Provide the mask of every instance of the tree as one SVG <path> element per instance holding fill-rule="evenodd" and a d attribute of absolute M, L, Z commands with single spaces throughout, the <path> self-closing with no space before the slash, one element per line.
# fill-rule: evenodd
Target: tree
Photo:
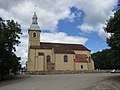
<path fill-rule="evenodd" d="M 97 52 L 92 54 L 92 57 L 95 63 L 95 68 L 98 69 L 118 69 L 118 62 L 115 57 L 116 55 L 116 51 L 109 49 L 104 49 L 106 50 L 99 51 Z"/>
<path fill-rule="evenodd" d="M 16 44 L 18 46 L 20 42 L 20 40 L 19 42 L 20 36 L 18 35 L 22 34 L 21 31 L 20 23 L 19 25 L 16 21 L 15 23 L 14 20 L 3 20 L 1 17 L 0 20 L 0 76 L 7 74 L 9 74 L 10 70 L 11 71 L 15 73 L 19 68 L 20 66 L 19 59 L 20 61 L 20 57 L 17 57 L 15 53 L 16 49 L 15 48 Z"/>
<path fill-rule="evenodd" d="M 107 44 L 111 47 L 111 51 L 112 49 L 114 53 L 114 59 L 116 63 L 115 67 L 116 65 L 116 68 L 120 69 L 120 9 L 115 12 L 113 17 L 110 17 L 110 18 L 107 22 L 106 28 L 105 26 L 104 29 L 106 32 L 111 34 L 112 35 L 108 38 L 107 39 Z M 118 6 L 120 5 L 119 3 Z"/>
<path fill-rule="evenodd" d="M 106 22 L 108 22 L 106 27 L 104 28 L 106 32 L 111 33 L 110 39 L 109 37 L 107 40 L 108 45 L 112 48 L 110 49 L 116 50 L 120 50 L 120 10 L 116 11 L 116 13 L 114 15 L 114 17 L 112 17 Z"/>
<path fill-rule="evenodd" d="M 95 68 L 98 69 L 110 69 L 111 67 L 111 60 L 109 59 L 108 61 L 107 56 L 109 56 L 109 49 L 104 49 L 106 50 L 99 51 L 95 53 L 92 54 L 92 57 L 95 63 Z"/>

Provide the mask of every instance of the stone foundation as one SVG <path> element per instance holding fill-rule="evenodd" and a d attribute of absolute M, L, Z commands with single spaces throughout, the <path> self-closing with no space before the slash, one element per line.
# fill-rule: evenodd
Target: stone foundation
<path fill-rule="evenodd" d="M 57 71 L 26 71 L 26 74 L 33 75 L 48 75 L 61 74 L 76 74 L 89 73 L 110 73 L 110 70 L 79 70 L 75 71 L 69 70 L 59 70 Z"/>

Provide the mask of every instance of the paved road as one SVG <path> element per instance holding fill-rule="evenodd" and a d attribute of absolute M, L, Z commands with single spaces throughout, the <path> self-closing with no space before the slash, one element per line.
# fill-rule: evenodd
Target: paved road
<path fill-rule="evenodd" d="M 97 74 L 72 74 L 56 75 L 33 75 L 29 77 L 31 78 L 26 78 L 25 80 L 25 78 L 21 80 L 0 82 L 1 83 L 0 88 L 0 90 L 85 90 L 85 88 L 92 86 L 94 84 L 104 81 L 106 79 L 116 75 L 117 74 L 103 73 L 99 73 Z M 4 83 L 3 85 L 1 84 Z"/>

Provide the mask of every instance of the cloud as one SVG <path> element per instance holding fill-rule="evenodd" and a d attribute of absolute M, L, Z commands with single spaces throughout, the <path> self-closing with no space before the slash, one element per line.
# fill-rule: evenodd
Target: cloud
<path fill-rule="evenodd" d="M 88 33 L 95 30 L 94 27 L 91 26 L 84 23 L 84 24 L 78 26 L 78 28 L 82 29 L 80 30 L 87 33 Z"/>
<path fill-rule="evenodd" d="M 0 11 L 3 11 L 1 12 L 3 13 L 0 12 L 0 16 L 4 18 L 5 20 L 6 18 L 17 20 L 15 21 L 19 21 L 19 23 L 25 26 L 25 28 L 30 24 L 30 20 L 32 16 L 35 9 L 35 3 L 37 7 L 36 9 L 38 17 L 38 21 L 40 26 L 42 30 L 49 30 L 53 32 L 54 31 L 57 29 L 58 21 L 63 19 L 67 19 L 66 18 L 73 20 L 71 19 L 75 17 L 74 16 L 73 14 L 69 14 L 71 13 L 70 8 L 72 5 L 73 0 L 51 0 L 53 1 L 47 0 L 40 0 L 42 1 L 34 0 L 21 0 L 20 2 L 15 0 L 12 0 L 8 1 L 0 1 L 0 6 L 1 4 Z M 3 15 L 6 14 L 5 16 Z M 8 3 L 8 7 L 7 5 Z"/>
<path fill-rule="evenodd" d="M 109 19 L 109 15 L 111 15 L 112 11 L 113 10 L 115 5 L 117 4 L 117 0 L 108 0 L 110 1 L 106 0 L 92 0 L 88 1 L 84 0 L 80 0 L 77 4 L 76 2 L 76 7 L 81 10 L 83 10 L 86 16 L 85 19 L 85 23 L 87 23 L 91 25 L 96 25 L 98 23 L 104 23 L 104 22 L 108 17 Z"/>
<path fill-rule="evenodd" d="M 106 21 L 111 15 L 113 15 L 114 12 L 111 11 L 113 10 L 115 5 L 117 5 L 117 1 L 119 0 L 90 0 L 88 1 L 84 0 L 80 0 L 80 1 L 76 3 L 76 7 L 81 10 L 83 10 L 83 11 L 85 14 L 84 23 L 82 25 L 78 26 L 81 30 L 81 31 L 86 32 L 91 32 L 95 31 L 99 33 L 100 36 L 103 36 L 104 39 L 107 34 L 105 34 L 104 30 L 103 32 L 103 27 Z M 104 33 L 104 35 L 102 34 L 100 33 Z"/>
<path fill-rule="evenodd" d="M 14 19 L 20 23 L 24 29 L 29 27 L 27 26 L 31 24 L 30 20 L 33 14 L 35 6 L 34 8 L 35 3 L 37 6 L 37 10 L 38 20 L 41 30 L 49 30 L 52 32 L 56 31 L 59 20 L 69 19 L 70 22 L 73 22 L 75 17 L 77 17 L 75 14 L 75 12 L 73 13 L 72 14 L 70 9 L 71 7 L 75 7 L 79 10 L 81 10 L 83 11 L 85 15 L 83 24 L 78 26 L 84 33 L 84 31 L 86 32 L 95 31 L 99 33 L 99 30 L 101 29 L 95 29 L 99 27 L 98 25 L 100 24 L 104 24 L 105 22 L 109 17 L 109 16 L 113 14 L 112 9 L 113 11 L 114 6 L 116 5 L 118 0 L 51 0 L 40 0 L 42 1 L 36 0 L 11 0 L 9 1 L 5 0 L 1 0 L 0 3 L 0 16 L 6 19 L 6 18 L 9 19 L 11 18 Z"/>
<path fill-rule="evenodd" d="M 0 8 L 5 9 L 3 10 L 8 10 L 12 7 L 24 1 L 25 0 L 9 0 L 11 1 L 5 0 L 0 0 Z"/>
<path fill-rule="evenodd" d="M 25 65 L 26 62 L 28 57 L 28 34 L 27 37 L 25 33 L 21 36 L 20 40 L 21 42 L 19 46 L 16 46 L 16 53 L 18 57 L 21 57 L 21 61 L 20 61 L 22 65 Z"/>
<path fill-rule="evenodd" d="M 81 37 L 77 36 L 69 36 L 65 33 L 64 32 L 61 32 L 57 33 L 42 33 L 41 36 L 41 41 L 51 42 L 60 43 L 70 43 L 74 44 L 72 43 L 81 44 L 85 44 L 85 41 L 86 43 L 88 39 L 86 38 Z"/>
<path fill-rule="evenodd" d="M 102 37 L 106 42 L 106 38 L 109 38 L 111 36 L 110 33 L 106 33 L 102 28 L 99 32 L 99 36 L 103 36 Z"/>

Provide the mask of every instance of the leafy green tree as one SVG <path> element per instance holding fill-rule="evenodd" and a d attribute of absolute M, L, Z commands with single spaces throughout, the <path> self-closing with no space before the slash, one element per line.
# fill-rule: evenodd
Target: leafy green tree
<path fill-rule="evenodd" d="M 20 57 L 17 57 L 15 53 L 16 49 L 15 48 L 16 45 L 19 45 L 20 41 L 19 42 L 20 36 L 18 35 L 22 34 L 21 32 L 21 28 L 19 24 L 16 22 L 13 21 L 15 20 L 3 20 L 1 17 L 0 19 L 0 75 L 9 74 L 10 71 L 13 71 L 14 73 L 19 69 L 20 65 L 19 61 L 20 59 Z"/>
<path fill-rule="evenodd" d="M 120 50 L 120 10 L 116 11 L 116 13 L 114 15 L 114 17 L 112 17 L 106 22 L 108 22 L 106 28 L 105 26 L 105 31 L 111 34 L 110 38 L 107 39 L 107 41 L 108 45 L 112 48 L 110 49 L 116 50 Z"/>
<path fill-rule="evenodd" d="M 105 50 L 99 51 L 95 53 L 92 54 L 92 57 L 95 63 L 95 68 L 98 69 L 110 69 L 111 68 L 111 64 L 110 59 L 108 62 L 107 56 L 110 56 L 108 54 L 109 50 L 107 49 Z"/>
<path fill-rule="evenodd" d="M 120 9 L 115 12 L 113 17 L 109 17 L 111 18 L 107 21 L 107 24 L 105 28 L 104 29 L 106 32 L 111 34 L 112 35 L 108 38 L 107 39 L 107 44 L 111 47 L 111 51 L 112 49 L 114 53 L 114 60 L 116 63 L 115 64 L 116 68 L 120 69 Z M 119 3 L 118 5 L 120 5 Z"/>
<path fill-rule="evenodd" d="M 95 53 L 92 54 L 92 57 L 95 63 L 95 68 L 98 69 L 119 69 L 119 61 L 115 58 L 118 53 L 114 50 L 110 49 L 104 49 L 106 50 L 99 51 Z"/>

